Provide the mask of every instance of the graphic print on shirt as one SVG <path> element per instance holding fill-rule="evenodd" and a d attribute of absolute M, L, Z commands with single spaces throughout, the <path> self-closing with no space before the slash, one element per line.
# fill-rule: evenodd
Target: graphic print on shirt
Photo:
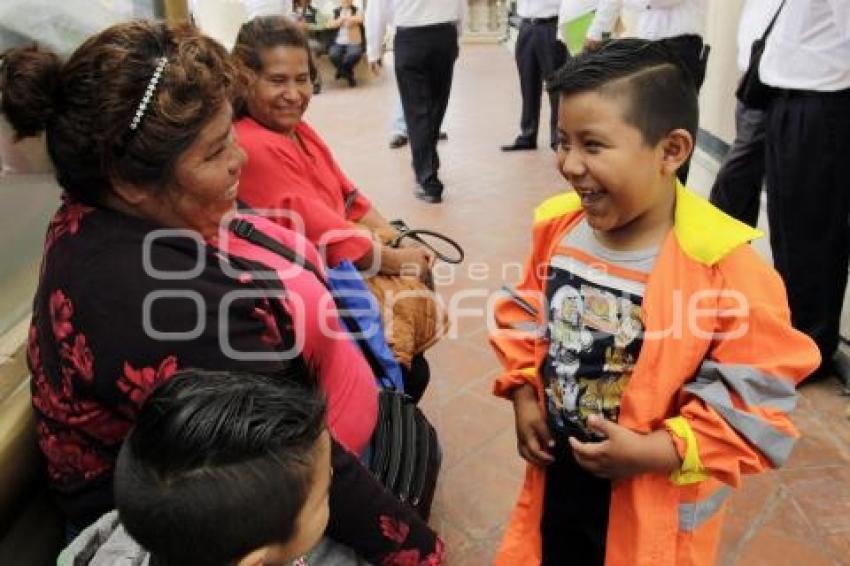
<path fill-rule="evenodd" d="M 642 344 L 641 297 L 620 289 L 592 282 L 566 270 L 553 266 L 547 288 L 549 311 L 547 334 L 549 348 L 543 370 L 544 385 L 550 428 L 558 435 L 575 436 L 582 440 L 600 440 L 587 426 L 587 416 L 597 413 L 614 422 L 618 420 L 621 397 L 630 378 Z"/>

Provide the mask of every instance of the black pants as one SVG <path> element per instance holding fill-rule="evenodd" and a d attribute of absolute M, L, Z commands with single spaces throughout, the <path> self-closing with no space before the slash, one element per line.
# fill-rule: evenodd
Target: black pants
<path fill-rule="evenodd" d="M 611 481 L 591 475 L 577 464 L 567 443 L 559 439 L 555 451 L 555 461 L 547 468 L 541 531 L 543 546 L 542 566 L 561 566 L 573 564 L 584 566 L 603 566 L 605 559 L 605 551 L 610 501 Z"/>
<path fill-rule="evenodd" d="M 712 203 L 735 218 L 755 227 L 758 220 L 762 187 L 764 182 L 765 160 L 764 111 L 747 107 L 738 101 L 736 108 L 736 136 L 711 189 L 710 199 Z"/>
<path fill-rule="evenodd" d="M 691 75 L 694 81 L 697 91 L 699 91 L 704 81 L 707 63 L 708 52 L 703 50 L 704 46 L 702 38 L 698 35 L 688 34 L 664 39 L 660 41 L 667 45 L 681 60 L 687 70 Z M 690 163 L 690 157 L 680 168 L 677 172 L 677 176 L 682 183 L 686 183 L 688 175 Z"/>
<path fill-rule="evenodd" d="M 773 100 L 768 110 L 765 124 L 766 148 L 766 175 L 770 237 L 775 266 L 785 281 L 794 326 L 816 340 L 825 364 L 830 360 L 837 347 L 840 317 L 848 271 L 848 212 L 848 158 L 850 154 L 850 89 L 837 93 L 820 93 L 808 91 L 784 91 Z"/>
<path fill-rule="evenodd" d="M 519 75 L 522 98 L 522 112 L 520 126 L 520 138 L 536 143 L 537 139 L 544 80 L 567 61 L 568 52 L 564 44 L 557 40 L 557 21 L 534 23 L 528 20 L 522 20 L 514 52 Z M 558 143 L 557 127 L 559 94 L 553 94 L 548 96 L 550 101 L 550 146 Z"/>
<path fill-rule="evenodd" d="M 419 184 L 433 192 L 441 190 L 438 178 L 439 160 L 437 153 L 437 143 L 442 122 L 447 108 L 452 82 L 454 64 L 458 54 L 458 42 L 457 27 L 453 22 L 435 25 L 397 29 L 394 42 L 396 76 L 408 131 L 408 135 L 416 179 Z"/>

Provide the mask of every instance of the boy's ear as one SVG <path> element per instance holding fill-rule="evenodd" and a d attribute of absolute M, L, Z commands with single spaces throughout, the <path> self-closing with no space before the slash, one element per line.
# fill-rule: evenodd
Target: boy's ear
<path fill-rule="evenodd" d="M 661 148 L 663 153 L 662 164 L 663 172 L 668 175 L 675 175 L 676 171 L 685 163 L 692 153 L 694 146 L 694 139 L 688 131 L 680 128 L 672 131 L 665 136 L 661 141 Z"/>

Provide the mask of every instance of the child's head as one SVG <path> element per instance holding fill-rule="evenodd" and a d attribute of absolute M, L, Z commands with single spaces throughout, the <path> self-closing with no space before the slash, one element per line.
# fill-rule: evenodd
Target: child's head
<path fill-rule="evenodd" d="M 558 166 L 562 174 L 579 194 L 592 227 L 603 232 L 643 230 L 660 222 L 672 213 L 674 179 L 676 171 L 688 158 L 692 150 L 698 124 L 698 102 L 693 80 L 673 53 L 662 44 L 638 39 L 623 39 L 610 42 L 597 50 L 586 52 L 570 60 L 552 76 L 548 84 L 549 91 L 560 93 Z"/>
<path fill-rule="evenodd" d="M 353 4 L 353 0 L 340 0 L 340 6 L 344 8 L 348 8 L 352 6 Z"/>
<path fill-rule="evenodd" d="M 187 370 L 155 390 L 142 407 L 135 426 L 122 447 L 115 472 L 115 498 L 120 517 L 128 532 L 163 564 L 250 565 L 291 561 L 312 548 L 322 536 L 329 518 L 328 495 L 331 474 L 330 439 L 324 424 L 325 402 L 320 392 L 302 380 L 273 378 L 249 374 Z"/>

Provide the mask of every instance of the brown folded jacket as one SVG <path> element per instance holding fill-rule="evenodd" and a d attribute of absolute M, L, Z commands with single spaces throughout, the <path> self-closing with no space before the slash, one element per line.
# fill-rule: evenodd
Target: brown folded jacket
<path fill-rule="evenodd" d="M 448 330 L 448 318 L 446 310 L 433 290 L 420 279 L 409 277 L 385 275 L 376 275 L 365 279 L 366 283 L 381 307 L 381 316 L 384 326 L 386 339 L 397 360 L 406 367 L 410 367 L 412 358 L 428 349 L 440 339 Z M 388 244 L 396 235 L 379 231 L 374 234 L 382 243 Z"/>

